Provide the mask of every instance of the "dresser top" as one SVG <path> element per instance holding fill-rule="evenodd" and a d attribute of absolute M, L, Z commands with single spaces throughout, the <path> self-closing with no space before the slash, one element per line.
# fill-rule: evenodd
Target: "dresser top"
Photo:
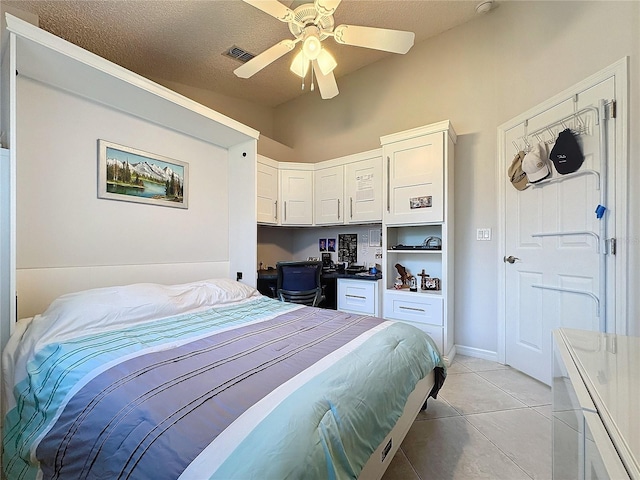
<path fill-rule="evenodd" d="M 608 432 L 618 447 L 620 455 L 631 470 L 635 470 L 636 479 L 640 472 L 640 337 L 633 337 L 570 329 L 560 329 L 588 391 Z"/>

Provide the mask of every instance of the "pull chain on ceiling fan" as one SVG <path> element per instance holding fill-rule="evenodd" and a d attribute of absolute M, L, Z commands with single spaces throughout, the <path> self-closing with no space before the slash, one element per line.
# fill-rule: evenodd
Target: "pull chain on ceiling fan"
<path fill-rule="evenodd" d="M 313 86 L 314 74 L 322 99 L 331 99 L 339 93 L 333 72 L 337 63 L 331 54 L 322 47 L 322 41 L 331 36 L 339 44 L 363 47 L 401 54 L 407 53 L 414 43 L 414 32 L 360 26 L 340 25 L 334 28 L 334 20 L 333 15 L 342 0 L 316 0 L 312 3 L 304 4 L 292 10 L 276 0 L 242 0 L 283 22 L 287 23 L 295 39 L 286 39 L 271 47 L 233 71 L 238 77 L 249 78 L 287 53 L 293 50 L 296 45 L 302 41 L 302 47 L 293 60 L 290 70 L 304 80 L 311 67 L 311 85 Z"/>

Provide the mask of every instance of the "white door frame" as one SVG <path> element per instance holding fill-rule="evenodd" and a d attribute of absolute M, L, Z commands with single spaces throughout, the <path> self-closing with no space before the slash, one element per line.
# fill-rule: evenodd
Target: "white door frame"
<path fill-rule="evenodd" d="M 506 172 L 511 158 L 508 158 L 505 142 L 506 131 L 563 101 L 571 98 L 575 92 L 584 90 L 611 77 L 615 77 L 616 103 L 616 142 L 615 149 L 617 157 L 615 162 L 616 176 L 614 213 L 615 219 L 617 244 L 616 259 L 615 298 L 609 300 L 615 301 L 615 333 L 624 335 L 629 331 L 628 318 L 628 243 L 622 240 L 627 239 L 628 221 L 628 141 L 629 119 L 628 82 L 629 57 L 624 58 L 522 114 L 499 126 L 497 134 L 498 150 L 498 159 L 496 176 L 498 189 L 498 264 L 498 329 L 497 358 L 500 363 L 505 363 L 506 355 L 506 269 L 503 261 L 506 245 Z"/>

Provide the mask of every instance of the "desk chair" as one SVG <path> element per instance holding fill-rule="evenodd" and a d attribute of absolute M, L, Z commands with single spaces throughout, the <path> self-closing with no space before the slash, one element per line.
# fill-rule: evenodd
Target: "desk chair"
<path fill-rule="evenodd" d="M 320 278 L 321 279 L 322 263 L 317 261 L 301 261 L 299 262 L 278 262 L 276 266 L 277 274 L 277 298 L 281 301 L 302 304 L 310 306 L 318 306 L 325 298 L 323 294 Z"/>

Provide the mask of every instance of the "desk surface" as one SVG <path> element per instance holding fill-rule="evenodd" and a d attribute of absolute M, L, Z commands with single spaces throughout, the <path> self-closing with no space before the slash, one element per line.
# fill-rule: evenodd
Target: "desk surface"
<path fill-rule="evenodd" d="M 375 275 L 364 272 L 357 274 L 335 271 L 324 272 L 324 270 L 321 275 L 321 279 L 333 279 L 344 278 L 362 280 L 378 280 L 382 278 L 382 274 L 379 272 Z M 277 269 L 264 269 L 262 270 L 258 270 L 258 279 L 265 280 L 277 280 Z"/>

